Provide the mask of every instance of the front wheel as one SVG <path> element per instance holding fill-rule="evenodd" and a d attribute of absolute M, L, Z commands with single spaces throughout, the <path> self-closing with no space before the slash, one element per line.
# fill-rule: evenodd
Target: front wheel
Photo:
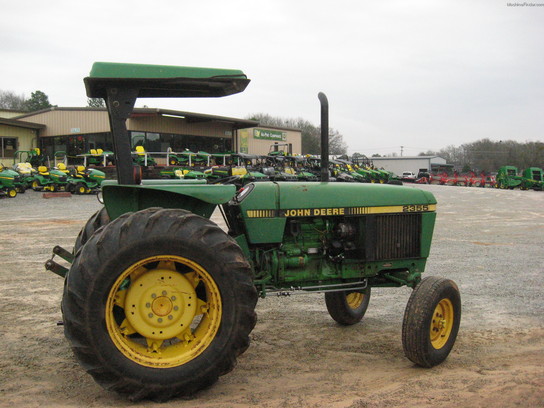
<path fill-rule="evenodd" d="M 363 290 L 358 291 L 330 292 L 325 293 L 325 300 L 327 309 L 331 317 L 338 323 L 342 325 L 352 325 L 361 321 L 368 307 L 372 288 L 368 287 Z"/>
<path fill-rule="evenodd" d="M 128 395 L 133 400 L 147 398 L 163 401 L 177 395 L 190 395 L 216 381 L 218 377 L 232 370 L 238 356 L 249 346 L 249 335 L 256 322 L 255 308 L 257 293 L 252 281 L 251 270 L 239 246 L 213 222 L 183 210 L 154 208 L 124 215 L 97 231 L 78 252 L 68 275 L 63 298 L 65 333 L 77 358 L 98 383 L 107 388 Z"/>
<path fill-rule="evenodd" d="M 77 183 L 75 187 L 75 190 L 76 194 L 81 195 L 86 194 L 87 190 L 87 189 L 84 183 Z"/>
<path fill-rule="evenodd" d="M 402 339 L 405 356 L 416 364 L 425 367 L 433 367 L 443 362 L 448 356 L 455 342 L 459 328 L 461 316 L 461 303 L 459 289 L 453 281 L 438 277 L 431 276 L 424 279 L 418 284 L 412 293 L 405 311 L 402 330 Z"/>

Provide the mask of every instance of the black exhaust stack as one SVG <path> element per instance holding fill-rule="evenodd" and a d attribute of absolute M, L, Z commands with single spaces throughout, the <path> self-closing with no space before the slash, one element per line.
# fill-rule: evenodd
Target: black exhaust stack
<path fill-rule="evenodd" d="M 321 182 L 329 182 L 329 138 L 328 134 L 329 126 L 328 109 L 329 111 L 328 99 L 324 93 L 320 92 L 318 96 L 321 106 Z"/>

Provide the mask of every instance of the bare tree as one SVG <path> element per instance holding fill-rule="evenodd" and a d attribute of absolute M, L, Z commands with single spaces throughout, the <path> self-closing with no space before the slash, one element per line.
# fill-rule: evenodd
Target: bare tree
<path fill-rule="evenodd" d="M 18 95 L 11 91 L 0 90 L 0 109 L 6 109 L 18 111 L 24 111 L 25 98 L 23 94 Z"/>

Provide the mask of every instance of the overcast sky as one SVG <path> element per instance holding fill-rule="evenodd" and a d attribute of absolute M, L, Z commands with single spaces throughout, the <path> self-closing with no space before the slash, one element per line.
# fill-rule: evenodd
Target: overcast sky
<path fill-rule="evenodd" d="M 247 1 L 243 0 L 186 2 L 182 1 L 43 1 L 3 1 L 0 31 L 0 89 L 30 96 L 31 91 L 41 90 L 47 94 L 51 103 L 63 107 L 87 106 L 83 80 L 95 61 L 124 62 L 242 69 L 252 81 L 244 93 L 220 99 L 139 99 L 136 106 L 158 107 L 243 118 L 253 113 L 265 113 L 286 118 L 301 117 L 319 125 L 318 91 L 326 92 L 330 105 L 330 125 L 343 135 L 351 153 L 399 153 L 404 145 L 404 155 L 415 155 L 422 151 L 471 142 L 484 138 L 495 140 L 544 141 L 544 0 L 534 0 L 537 5 L 496 0 L 418 1 L 309 1 L 305 0 Z"/>

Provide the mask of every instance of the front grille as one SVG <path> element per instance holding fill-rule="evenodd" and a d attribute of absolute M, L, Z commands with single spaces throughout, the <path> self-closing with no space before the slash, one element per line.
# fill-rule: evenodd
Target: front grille
<path fill-rule="evenodd" d="M 366 259 L 370 261 L 385 260 L 389 260 L 420 257 L 421 218 L 421 214 L 386 214 L 367 217 L 366 224 L 366 252 Z"/>

